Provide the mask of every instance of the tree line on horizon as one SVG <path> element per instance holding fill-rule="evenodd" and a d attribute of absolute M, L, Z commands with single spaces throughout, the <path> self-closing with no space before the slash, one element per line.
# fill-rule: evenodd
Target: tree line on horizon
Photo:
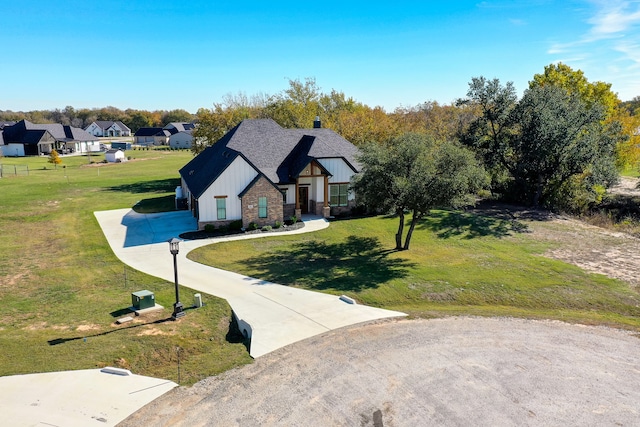
<path fill-rule="evenodd" d="M 457 155 L 471 166 L 467 149 L 479 160 L 488 177 L 486 189 L 507 199 L 529 205 L 580 211 L 596 206 L 601 201 L 606 189 L 616 182 L 620 169 L 637 168 L 640 163 L 640 96 L 622 103 L 609 83 L 589 81 L 581 70 L 574 70 L 562 63 L 547 65 L 542 73 L 534 75 L 520 99 L 512 83 L 478 77 L 471 79 L 467 95 L 448 105 L 430 101 L 411 107 L 400 107 L 391 112 L 361 103 L 339 91 L 322 92 L 314 78 L 289 81 L 289 87 L 274 95 L 228 94 L 210 108 L 201 108 L 194 114 L 181 110 L 162 111 L 120 110 L 114 107 L 75 110 L 71 106 L 61 110 L 24 113 L 0 112 L 0 120 L 28 120 L 40 123 L 48 121 L 85 127 L 95 120 L 120 120 L 135 132 L 139 127 L 163 126 L 172 121 L 195 121 L 193 153 L 198 154 L 246 118 L 271 118 L 284 128 L 311 128 L 316 117 L 320 117 L 323 127 L 330 128 L 357 146 L 392 159 L 400 146 L 417 157 L 393 160 L 407 164 L 426 164 L 422 150 L 427 150 L 432 158 L 443 156 L 451 163 Z M 457 200 L 466 200 L 464 192 L 454 192 Z M 443 200 L 437 200 L 428 206 L 443 204 Z M 424 206 L 415 214 L 423 217 Z M 454 144 L 441 152 L 440 146 Z"/>
<path fill-rule="evenodd" d="M 124 110 L 111 106 L 90 109 L 86 108 L 76 109 L 70 105 L 63 109 L 45 110 L 35 110 L 27 112 L 20 111 L 16 112 L 9 110 L 4 111 L 0 110 L 0 121 L 14 121 L 27 120 L 33 123 L 43 124 L 56 123 L 73 126 L 84 129 L 95 121 L 121 121 L 134 132 L 143 127 L 163 127 L 170 122 L 192 122 L 196 116 L 183 109 L 168 110 L 156 110 L 152 111 L 131 109 Z"/>

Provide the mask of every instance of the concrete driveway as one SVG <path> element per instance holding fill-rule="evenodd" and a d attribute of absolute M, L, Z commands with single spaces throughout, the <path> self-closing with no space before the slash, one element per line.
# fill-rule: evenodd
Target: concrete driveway
<path fill-rule="evenodd" d="M 206 239 L 181 242 L 178 258 L 178 276 L 180 285 L 227 300 L 238 319 L 241 330 L 251 337 L 250 354 L 255 358 L 295 342 L 335 329 L 368 321 L 406 315 L 403 313 L 348 303 L 336 296 L 284 286 L 214 268 L 190 261 L 186 256 L 191 250 L 201 246 L 229 240 L 260 238 L 265 234 L 250 234 L 220 239 Z M 130 209 L 95 212 L 96 217 L 114 253 L 122 262 L 142 272 L 173 282 L 174 276 L 172 258 L 166 241 L 184 232 L 197 229 L 196 222 L 189 211 L 182 211 L 154 214 L 139 214 Z M 305 218 L 305 227 L 285 234 L 310 232 L 328 227 L 329 223 L 324 218 Z M 183 301 L 191 301 L 191 296 L 183 295 Z"/>
<path fill-rule="evenodd" d="M 58 426 L 73 427 L 96 426 L 108 427 L 114 426 L 145 405 L 177 386 L 175 382 L 132 374 L 127 370 L 106 368 L 60 372 L 56 372 L 0 377 L 0 390 L 2 394 L 0 401 L 0 414 L 2 414 L 2 425 L 15 427 L 24 426 Z"/>

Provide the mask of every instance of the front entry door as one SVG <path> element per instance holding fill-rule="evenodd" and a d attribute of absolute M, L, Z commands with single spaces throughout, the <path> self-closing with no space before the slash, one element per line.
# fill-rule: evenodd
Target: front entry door
<path fill-rule="evenodd" d="M 298 190 L 298 196 L 299 204 L 301 211 L 302 214 L 307 214 L 308 212 L 308 206 L 309 188 L 300 186 Z"/>

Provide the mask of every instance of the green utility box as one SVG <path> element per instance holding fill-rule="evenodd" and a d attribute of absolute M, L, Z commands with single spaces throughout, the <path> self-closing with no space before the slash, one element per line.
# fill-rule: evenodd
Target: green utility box
<path fill-rule="evenodd" d="M 132 305 L 136 310 L 140 310 L 153 307 L 155 306 L 155 298 L 153 293 L 147 290 L 143 290 L 132 293 Z"/>

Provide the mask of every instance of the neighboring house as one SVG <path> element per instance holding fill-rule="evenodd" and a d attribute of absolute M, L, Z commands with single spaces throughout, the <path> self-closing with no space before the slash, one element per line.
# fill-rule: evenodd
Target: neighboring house
<path fill-rule="evenodd" d="M 181 122 L 172 122 L 168 124 L 162 129 L 168 130 L 172 135 L 177 133 L 179 132 L 190 131 L 194 129 L 195 128 L 195 124 L 193 123 Z"/>
<path fill-rule="evenodd" d="M 3 130 L 3 145 L 2 149 L 5 156 L 46 155 L 55 150 L 62 154 L 100 152 L 100 144 L 96 137 L 79 128 L 58 124 L 36 124 L 23 120 L 12 125 L 5 126 Z"/>
<path fill-rule="evenodd" d="M 146 146 L 153 145 L 167 145 L 171 134 L 169 131 L 162 128 L 154 127 L 143 127 L 138 130 L 134 135 L 134 144 Z"/>
<path fill-rule="evenodd" d="M 191 148 L 193 140 L 192 130 L 185 130 L 187 131 L 182 131 L 172 134 L 169 138 L 169 147 L 179 149 L 182 148 Z"/>
<path fill-rule="evenodd" d="M 349 183 L 352 176 L 360 170 L 356 158 L 359 149 L 330 129 L 321 129 L 319 119 L 314 124 L 314 129 L 284 129 L 271 119 L 256 119 L 243 121 L 214 144 L 203 151 L 180 170 L 181 180 L 181 191 L 198 222 L 200 228 L 209 223 L 221 225 L 240 219 L 245 228 L 252 222 L 260 226 L 272 225 L 277 221 L 283 221 L 294 215 L 299 218 L 304 214 L 309 213 L 326 217 L 350 210 L 355 204 L 354 194 L 349 191 Z"/>
<path fill-rule="evenodd" d="M 98 137 L 122 137 L 131 136 L 131 129 L 124 124 L 120 121 L 95 121 L 85 128 L 86 131 L 91 134 Z"/>
<path fill-rule="evenodd" d="M 125 153 L 122 150 L 118 149 L 111 149 L 105 152 L 105 160 L 107 160 L 107 162 L 113 163 L 126 161 Z"/>

